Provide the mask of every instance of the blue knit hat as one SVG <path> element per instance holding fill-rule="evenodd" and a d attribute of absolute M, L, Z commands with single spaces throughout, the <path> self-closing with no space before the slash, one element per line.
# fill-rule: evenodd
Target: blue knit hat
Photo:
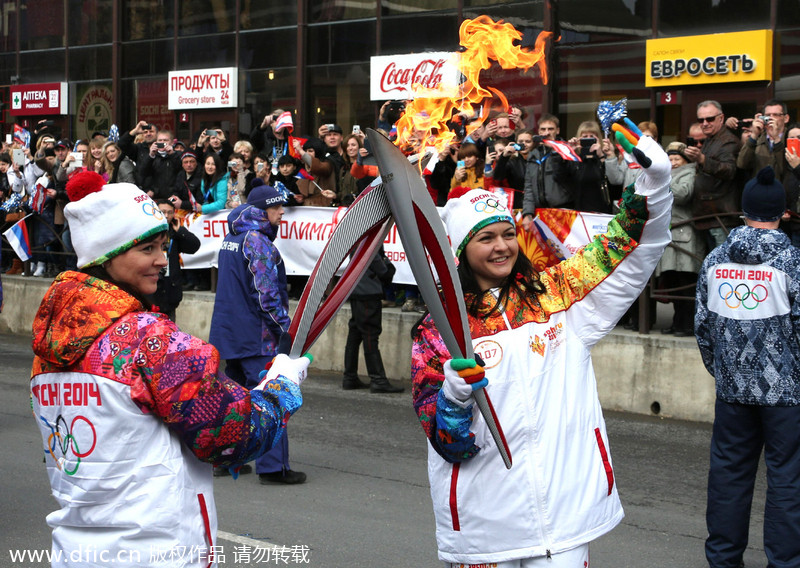
<path fill-rule="evenodd" d="M 775 179 L 775 172 L 771 166 L 767 166 L 758 172 L 757 176 L 745 185 L 742 197 L 742 211 L 748 219 L 761 222 L 769 222 L 779 220 L 787 209 L 786 202 L 786 194 L 783 185 Z"/>
<path fill-rule="evenodd" d="M 255 178 L 251 183 L 251 191 L 247 199 L 247 204 L 252 205 L 260 209 L 265 209 L 280 205 L 285 205 L 289 202 L 284 192 L 277 188 L 266 185 L 261 178 Z"/>

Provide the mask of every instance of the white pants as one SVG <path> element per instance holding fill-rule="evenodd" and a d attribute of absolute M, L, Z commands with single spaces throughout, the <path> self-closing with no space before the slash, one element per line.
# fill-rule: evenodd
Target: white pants
<path fill-rule="evenodd" d="M 498 563 L 462 564 L 446 564 L 450 568 L 589 568 L 589 545 L 588 543 L 561 553 L 551 555 L 550 557 L 542 556 L 521 559 Z"/>

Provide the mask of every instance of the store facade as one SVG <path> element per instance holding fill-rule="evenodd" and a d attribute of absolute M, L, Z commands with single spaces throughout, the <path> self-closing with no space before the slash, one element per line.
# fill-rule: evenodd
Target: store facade
<path fill-rule="evenodd" d="M 276 107 L 294 110 L 296 132 L 314 133 L 320 124 L 335 122 L 347 130 L 352 124 L 373 125 L 382 100 L 376 98 L 373 57 L 457 51 L 459 22 L 482 14 L 511 23 L 522 35 L 522 45 L 532 47 L 539 32 L 547 29 L 560 39 L 548 49 L 549 82 L 545 85 L 538 73 L 493 68 L 483 74 L 486 83 L 497 87 L 526 109 L 529 127 L 545 111 L 562 118 L 562 135 L 571 136 L 581 121 L 593 118 L 598 100 L 628 98 L 629 114 L 635 121 L 652 120 L 660 127 L 663 143 L 686 135 L 697 102 L 711 98 L 721 101 L 728 115 L 752 116 L 763 102 L 774 97 L 787 101 L 793 120 L 800 111 L 800 2 L 793 0 L 549 0 L 514 2 L 483 0 L 365 0 L 361 3 L 342 0 L 255 1 L 243 0 L 0 0 L 0 95 L 3 133 L 10 133 L 13 123 L 30 125 L 41 119 L 53 120 L 64 136 L 75 139 L 106 131 L 111 123 L 128 130 L 140 119 L 174 131 L 182 140 L 209 126 L 220 126 L 236 139 L 244 136 Z M 686 70 L 670 81 L 652 77 L 652 50 L 679 50 L 700 36 L 709 53 L 692 56 L 700 61 L 733 55 L 716 49 L 725 43 L 707 35 L 754 32 L 766 51 L 757 59 L 759 75 L 729 76 L 724 81 L 702 82 Z M 228 69 L 235 78 L 227 102 L 192 102 L 188 95 L 181 104 L 170 101 L 176 94 L 170 73 L 210 74 L 217 69 Z M 52 83 L 66 83 L 66 113 L 21 113 L 12 108 L 11 93 L 22 90 L 34 92 Z M 732 42 L 737 55 L 751 56 L 753 45 Z M 652 47 L 666 40 L 667 48 Z"/>

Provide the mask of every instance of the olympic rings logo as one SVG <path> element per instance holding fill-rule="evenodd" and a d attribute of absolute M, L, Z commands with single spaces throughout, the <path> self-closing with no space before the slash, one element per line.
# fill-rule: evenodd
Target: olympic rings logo
<path fill-rule="evenodd" d="M 50 430 L 45 450 L 54 460 L 59 470 L 66 461 L 65 457 L 68 451 L 77 459 L 74 469 L 70 470 L 64 468 L 64 472 L 68 475 L 74 475 L 77 471 L 83 458 L 89 455 L 94 451 L 97 440 L 97 435 L 94 424 L 82 415 L 75 416 L 69 426 L 63 416 L 59 415 L 54 426 L 41 416 L 39 417 Z M 81 443 L 85 451 L 81 451 L 75 433 L 76 427 L 79 421 L 85 422 L 91 432 L 90 443 Z M 83 434 L 87 433 L 86 428 L 80 428 Z M 82 435 L 82 440 L 87 441 L 86 437 Z"/>
<path fill-rule="evenodd" d="M 160 220 L 164 219 L 162 211 L 156 206 L 154 202 L 150 201 L 145 201 L 142 205 L 143 212 L 148 215 L 153 216 L 156 220 Z"/>
<path fill-rule="evenodd" d="M 749 310 L 754 310 L 760 304 L 766 300 L 768 296 L 768 290 L 764 285 L 760 284 L 755 285 L 752 289 L 745 283 L 740 283 L 735 286 L 727 282 L 723 282 L 719 287 L 718 292 L 721 298 L 730 309 L 738 309 L 740 306 Z"/>
<path fill-rule="evenodd" d="M 475 203 L 475 208 L 476 212 L 494 213 L 495 212 L 504 212 L 508 209 L 496 199 L 490 198 L 483 201 L 479 201 Z"/>

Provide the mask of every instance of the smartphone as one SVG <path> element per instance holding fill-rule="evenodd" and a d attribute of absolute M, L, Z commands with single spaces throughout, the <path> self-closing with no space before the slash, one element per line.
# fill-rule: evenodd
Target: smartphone
<path fill-rule="evenodd" d="M 511 146 L 517 151 L 521 151 L 522 147 L 520 144 L 516 143 L 512 143 Z"/>
<path fill-rule="evenodd" d="M 457 161 L 457 168 L 465 168 L 465 162 L 464 160 L 461 160 Z"/>
<path fill-rule="evenodd" d="M 352 132 L 353 134 L 357 134 L 360 133 L 361 129 L 360 130 L 360 125 L 353 125 Z"/>
<path fill-rule="evenodd" d="M 205 135 L 210 137 L 214 136 L 218 136 L 218 132 L 215 130 L 211 129 L 207 129 L 206 131 L 205 129 Z"/>
<path fill-rule="evenodd" d="M 144 130 L 152 130 L 154 127 L 154 125 L 152 124 L 146 124 L 141 128 Z"/>
<path fill-rule="evenodd" d="M 6 134 L 5 140 L 7 145 L 8 143 L 9 145 L 13 143 L 13 138 L 12 134 Z"/>
<path fill-rule="evenodd" d="M 692 137 L 687 137 L 686 140 L 686 146 L 693 147 L 697 146 L 699 142 Z"/>
<path fill-rule="evenodd" d="M 800 156 L 800 138 L 786 138 L 786 144 L 787 148 L 794 152 L 796 154 Z"/>
<path fill-rule="evenodd" d="M 260 162 L 256 164 L 256 172 L 260 172 L 263 170 L 264 166 L 264 162 Z"/>
<path fill-rule="evenodd" d="M 21 167 L 25 165 L 25 155 L 23 149 L 12 149 L 12 155 L 13 163 Z"/>
<path fill-rule="evenodd" d="M 76 167 L 82 167 L 83 165 L 83 154 L 79 152 L 71 152 L 70 154 L 74 159 L 73 165 Z"/>

